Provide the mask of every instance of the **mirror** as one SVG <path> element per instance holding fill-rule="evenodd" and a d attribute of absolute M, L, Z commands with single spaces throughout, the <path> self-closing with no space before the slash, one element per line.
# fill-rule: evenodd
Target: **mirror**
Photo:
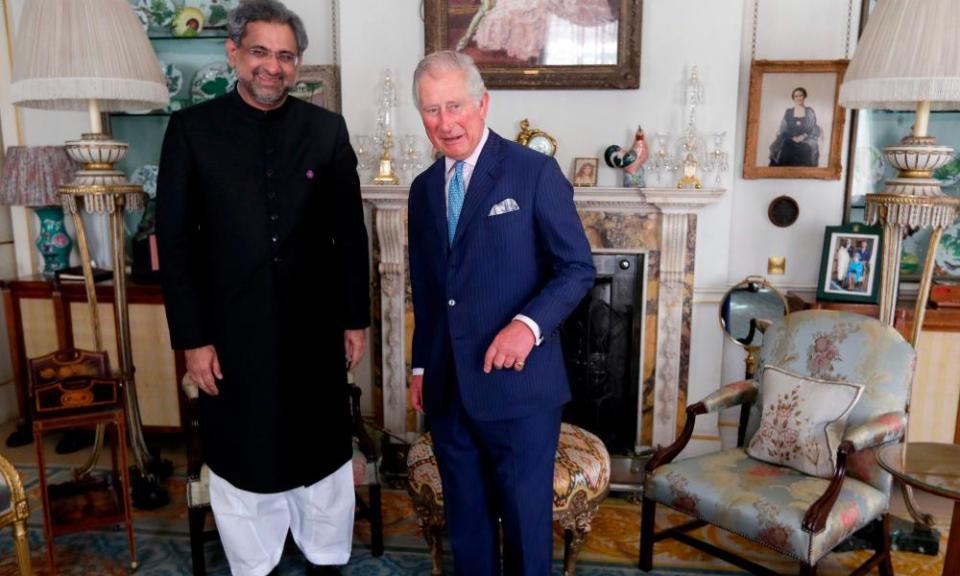
<path fill-rule="evenodd" d="M 763 330 L 773 321 L 787 313 L 788 305 L 785 297 L 764 278 L 757 276 L 750 276 L 728 290 L 721 302 L 720 311 L 720 324 L 726 335 L 736 344 L 749 349 L 758 349 L 762 344 Z"/>

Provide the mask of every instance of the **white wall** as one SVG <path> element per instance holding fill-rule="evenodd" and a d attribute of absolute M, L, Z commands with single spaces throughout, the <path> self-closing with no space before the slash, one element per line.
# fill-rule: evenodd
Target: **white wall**
<path fill-rule="evenodd" d="M 742 375 L 742 351 L 725 348 L 716 319 L 717 301 L 727 286 L 749 274 L 764 274 L 767 256 L 787 256 L 787 275 L 773 279 L 779 286 L 808 287 L 815 285 L 824 226 L 841 222 L 844 181 L 790 180 L 745 180 L 741 179 L 753 0 L 647 0 L 643 3 L 641 83 L 639 90 L 492 90 L 489 125 L 504 137 L 515 137 L 522 117 L 556 137 L 560 146 L 556 158 L 566 173 L 577 156 L 600 156 L 608 144 L 628 144 L 638 123 L 650 134 L 663 130 L 677 136 L 684 124 L 683 89 L 690 67 L 697 65 L 705 88 L 705 103 L 698 109 L 698 125 L 703 132 L 727 131 L 726 144 L 733 162 L 721 185 L 729 189 L 724 199 L 700 215 L 690 383 L 690 400 Z M 375 126 L 377 90 L 383 68 L 391 67 L 398 90 L 397 133 L 423 134 L 410 94 L 412 70 L 423 55 L 423 29 L 420 0 L 338 0 L 338 29 L 344 115 L 353 134 L 371 134 Z M 848 3 L 836 0 L 765 0 L 761 2 L 757 57 L 768 59 L 831 59 L 843 57 Z M 333 63 L 331 0 L 287 0 L 287 4 L 301 15 L 312 39 L 304 61 L 308 64 Z M 78 134 L 87 127 L 84 114 L 24 111 L 23 127 L 27 144 L 59 143 Z M 776 228 L 765 219 L 768 201 L 785 192 L 800 202 L 801 218 L 789 229 Z M 698 428 L 697 450 L 716 445 L 716 424 L 706 419 Z M 8 85 L 0 83 L 0 110 L 5 137 L 10 131 Z M 618 185 L 618 171 L 601 166 L 599 185 Z M 17 236 L 19 255 L 29 254 L 25 232 Z M 24 0 L 12 0 L 11 7 L 16 15 Z M 855 2 L 853 22 L 857 22 L 859 2 Z"/>

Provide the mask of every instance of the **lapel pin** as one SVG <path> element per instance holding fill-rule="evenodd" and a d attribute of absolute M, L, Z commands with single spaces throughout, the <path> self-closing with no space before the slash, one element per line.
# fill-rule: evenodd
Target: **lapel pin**
<path fill-rule="evenodd" d="M 306 178 L 311 180 L 313 179 L 315 174 L 313 170 L 309 170 L 309 168 L 306 172 Z"/>

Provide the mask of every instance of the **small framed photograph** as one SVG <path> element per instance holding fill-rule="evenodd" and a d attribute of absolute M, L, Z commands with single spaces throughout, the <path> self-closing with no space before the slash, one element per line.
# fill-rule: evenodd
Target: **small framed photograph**
<path fill-rule="evenodd" d="M 598 158 L 594 157 L 579 157 L 574 160 L 573 176 L 572 181 L 574 186 L 579 187 L 591 187 L 596 186 L 597 180 Z"/>
<path fill-rule="evenodd" d="M 841 226 L 826 227 L 818 286 L 817 299 L 866 303 L 877 303 L 879 299 L 881 252 L 882 246 L 882 229 L 878 226 L 867 226 L 860 224 L 849 224 Z"/>
<path fill-rule="evenodd" d="M 809 178 L 839 180 L 841 171 L 840 160 L 845 114 L 838 102 L 839 90 L 848 62 L 843 60 L 807 61 L 771 61 L 759 60 L 752 63 L 749 91 L 747 127 L 743 174 L 744 179 L 777 178 Z"/>
<path fill-rule="evenodd" d="M 339 72 L 338 65 L 304 65 L 300 67 L 297 80 L 290 92 L 292 96 L 302 99 L 337 113 L 341 113 Z"/>

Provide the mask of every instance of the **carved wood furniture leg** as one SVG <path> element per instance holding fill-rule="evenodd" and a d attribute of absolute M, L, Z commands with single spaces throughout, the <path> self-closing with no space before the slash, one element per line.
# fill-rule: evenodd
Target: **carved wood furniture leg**
<path fill-rule="evenodd" d="M 891 542 L 890 535 L 889 514 L 884 514 L 881 519 L 874 523 L 874 548 L 878 554 L 883 553 L 884 557 L 878 565 L 878 569 L 881 576 L 894 576 L 894 571 L 891 558 Z"/>
<path fill-rule="evenodd" d="M 191 507 L 188 511 L 189 537 L 190 541 L 192 565 L 194 576 L 206 576 L 205 565 L 204 542 L 204 531 L 207 509 Z"/>
<path fill-rule="evenodd" d="M 642 502 L 641 523 L 640 548 L 639 567 L 642 571 L 648 572 L 652 569 L 652 565 L 654 545 L 654 526 L 656 510 L 656 503 L 654 500 L 644 497 Z"/>
<path fill-rule="evenodd" d="M 422 531 L 431 553 L 432 563 L 432 569 L 431 574 L 437 576 L 443 574 L 442 565 L 443 552 L 442 543 L 443 527 L 435 525 L 423 523 L 421 526 Z"/>
<path fill-rule="evenodd" d="M 947 575 L 960 573 L 960 502 L 955 502 L 953 508 L 953 513 L 949 538 L 947 544 L 946 556 L 943 569 L 942 574 Z"/>
<path fill-rule="evenodd" d="M 384 552 L 383 530 L 381 485 L 377 484 L 373 484 L 368 487 L 368 495 L 370 511 L 371 537 L 371 552 L 373 557 L 381 557 Z"/>
<path fill-rule="evenodd" d="M 32 574 L 30 552 L 27 532 L 26 519 L 22 519 L 14 523 L 13 527 L 15 546 L 15 551 L 21 576 L 28 576 Z"/>

